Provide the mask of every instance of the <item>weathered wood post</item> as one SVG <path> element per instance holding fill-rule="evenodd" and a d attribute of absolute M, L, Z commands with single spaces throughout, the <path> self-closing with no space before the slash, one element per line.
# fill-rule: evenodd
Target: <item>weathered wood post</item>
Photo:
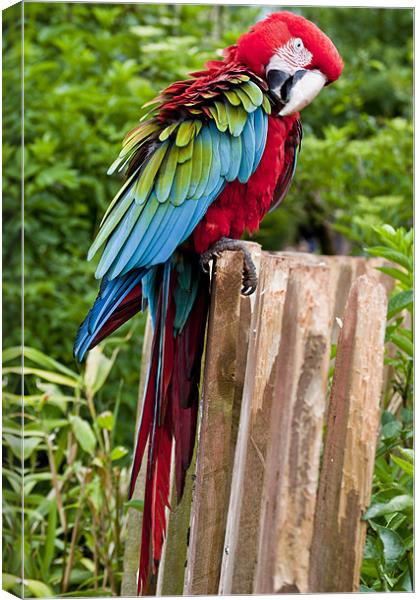
<path fill-rule="evenodd" d="M 370 502 L 371 489 L 380 412 L 380 403 L 383 369 L 384 339 L 386 320 L 387 300 L 384 288 L 375 280 L 365 275 L 356 280 L 352 287 L 346 306 L 343 325 L 338 342 L 335 371 L 329 406 L 327 432 L 317 502 L 314 532 L 311 550 L 309 588 L 311 592 L 345 592 L 358 591 L 366 525 L 361 519 Z"/>
<path fill-rule="evenodd" d="M 241 297 L 242 253 L 226 252 L 218 259 L 212 281 L 212 294 L 203 367 L 202 388 L 196 455 L 188 472 L 183 500 L 168 513 L 167 538 L 156 591 L 160 595 L 231 594 L 342 591 L 357 591 L 365 528 L 360 517 L 369 502 L 378 418 L 383 359 L 383 335 L 386 317 L 386 296 L 381 281 L 390 289 L 390 278 L 374 270 L 379 260 L 345 256 L 330 257 L 296 253 L 262 253 L 259 245 L 247 243 L 260 274 L 257 292 L 249 298 Z M 122 589 L 123 596 L 136 595 L 142 513 L 129 508 Z M 330 358 L 330 342 L 337 341 L 336 369 L 329 408 L 326 401 L 327 375 Z M 151 339 L 149 322 L 145 337 L 140 390 L 144 388 Z M 322 431 L 328 407 L 328 423 L 321 477 L 319 469 Z M 133 497 L 142 498 L 143 486 L 141 474 Z"/>
<path fill-rule="evenodd" d="M 306 592 L 310 591 L 308 579 L 309 554 L 312 537 L 317 487 L 330 348 L 331 314 L 329 287 L 329 271 L 327 266 L 311 265 L 292 265 L 290 268 L 283 317 L 281 338 L 274 382 L 277 397 L 273 403 L 269 427 L 269 443 L 262 494 L 263 507 L 256 574 L 253 593 L 275 593 Z"/>
<path fill-rule="evenodd" d="M 203 393 L 197 455 L 196 478 L 191 511 L 190 533 L 184 589 L 184 595 L 207 594 L 217 594 L 218 588 L 230 487 L 233 458 L 242 392 L 249 327 L 254 299 L 241 297 L 243 256 L 241 252 L 226 252 L 217 262 L 212 285 L 212 297 L 209 315 L 204 371 Z M 248 244 L 258 269 L 261 254 L 260 247 L 255 244 Z"/>
<path fill-rule="evenodd" d="M 236 449 L 226 530 L 219 590 L 220 595 L 235 593 L 248 594 L 252 593 L 256 561 L 261 509 L 261 492 L 264 476 L 266 448 L 272 402 L 274 398 L 273 377 L 280 341 L 283 310 L 288 278 L 289 260 L 273 254 L 263 253 L 256 303 L 250 327 L 251 332 L 248 350 L 240 420 Z"/>

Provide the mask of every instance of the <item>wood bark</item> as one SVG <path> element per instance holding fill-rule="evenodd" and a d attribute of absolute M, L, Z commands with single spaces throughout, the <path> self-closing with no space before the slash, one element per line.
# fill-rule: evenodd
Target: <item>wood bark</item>
<path fill-rule="evenodd" d="M 308 572 L 310 547 L 312 538 L 318 477 L 330 348 L 331 314 L 329 287 L 329 270 L 327 266 L 297 264 L 290 267 L 282 324 L 282 331 L 274 381 L 276 399 L 273 404 L 269 426 L 269 441 L 262 495 L 263 507 L 256 574 L 253 593 L 288 593 L 309 591 Z"/>
<path fill-rule="evenodd" d="M 157 587 L 159 595 L 232 594 L 345 591 L 357 591 L 365 531 L 361 515 L 369 503 L 383 368 L 383 336 L 386 319 L 386 291 L 392 290 L 393 280 L 375 268 L 384 264 L 382 259 L 340 256 L 322 256 L 290 252 L 263 252 L 257 244 L 247 243 L 261 276 L 256 294 L 248 298 L 241 296 L 243 253 L 226 251 L 217 262 L 213 279 L 202 380 L 202 394 L 196 454 L 187 475 L 184 497 L 177 507 L 173 492 L 164 551 Z M 127 534 L 121 595 L 136 596 L 142 513 L 130 507 L 127 517 Z M 152 338 L 150 320 L 146 326 L 140 382 L 138 414 L 141 410 Z M 336 367 L 329 407 L 326 401 L 327 374 L 330 355 L 330 342 L 337 343 Z M 326 414 L 328 423 L 320 483 L 319 469 L 322 429 Z M 133 498 L 143 498 L 144 474 L 141 469 Z"/>
<path fill-rule="evenodd" d="M 316 510 L 316 515 L 310 562 L 310 592 L 347 592 L 358 591 L 360 572 L 365 536 L 365 523 L 360 519 L 370 503 L 371 488 L 379 423 L 387 301 L 384 288 L 373 278 L 364 275 L 355 281 L 350 292 L 345 311 L 344 322 L 338 342 L 335 370 L 329 408 L 327 430 Z"/>
<path fill-rule="evenodd" d="M 266 449 L 271 409 L 274 396 L 273 375 L 280 342 L 282 318 L 290 259 L 264 253 L 260 273 L 260 279 L 256 304 L 251 323 L 251 332 L 246 363 L 247 365 L 243 393 L 240 423 L 235 458 L 219 589 L 219 594 L 250 594 L 252 591 L 257 555 L 256 539 L 258 539 L 261 508 L 261 490 L 264 477 Z"/>
<path fill-rule="evenodd" d="M 217 262 L 212 285 L 212 293 L 206 345 L 201 416 L 197 452 L 196 479 L 191 512 L 190 533 L 184 591 L 185 595 L 206 594 L 217 594 L 219 581 L 233 460 L 245 368 L 248 333 L 254 299 L 241 297 L 243 259 L 242 252 L 225 252 Z M 259 268 L 260 248 L 257 244 L 247 244 L 252 252 L 254 261 Z"/>

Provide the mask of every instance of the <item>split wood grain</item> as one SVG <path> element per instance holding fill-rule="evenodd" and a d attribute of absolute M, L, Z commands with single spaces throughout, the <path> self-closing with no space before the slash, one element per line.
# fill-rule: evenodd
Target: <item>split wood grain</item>
<path fill-rule="evenodd" d="M 171 495 L 170 502 L 171 508 L 167 513 L 167 533 L 163 551 L 163 555 L 159 571 L 159 576 L 157 588 L 157 596 L 175 596 L 183 594 L 185 569 L 187 556 L 190 518 L 192 498 L 196 464 L 196 451 L 195 449 L 190 467 L 186 474 L 185 486 L 181 501 L 177 504 L 176 487 L 174 476 L 174 461 L 172 461 L 172 468 Z"/>
<path fill-rule="evenodd" d="M 358 591 L 366 525 L 361 518 L 370 503 L 371 487 L 380 414 L 380 403 L 383 369 L 384 337 L 386 321 L 387 300 L 384 288 L 373 278 L 364 275 L 355 281 L 351 289 L 345 311 L 344 322 L 338 342 L 335 370 L 329 406 L 328 423 L 316 510 L 316 516 L 310 562 L 310 592 L 349 592 Z"/>
<path fill-rule="evenodd" d="M 310 547 L 312 538 L 320 458 L 322 430 L 329 360 L 332 310 L 330 305 L 329 282 L 329 267 L 315 265 L 294 265 L 290 267 L 282 324 L 282 331 L 274 383 L 276 397 L 271 412 L 263 493 L 263 503 L 257 565 L 253 591 L 257 594 L 264 593 L 309 592 L 308 572 Z"/>
<path fill-rule="evenodd" d="M 255 309 L 251 323 L 251 332 L 246 362 L 247 366 L 244 385 L 239 429 L 235 457 L 219 590 L 219 594 L 248 594 L 252 593 L 257 554 L 256 538 L 258 540 L 261 509 L 261 492 L 264 475 L 267 440 L 272 403 L 274 398 L 273 375 L 280 342 L 282 318 L 290 259 L 264 253 L 261 265 L 259 286 Z"/>
<path fill-rule="evenodd" d="M 219 581 L 231 480 L 233 459 L 243 385 L 250 320 L 255 298 L 241 297 L 243 259 L 242 252 L 225 252 L 217 261 L 212 284 L 212 293 L 207 334 L 200 424 L 197 451 L 196 477 L 191 511 L 190 532 L 184 588 L 184 595 L 217 594 Z M 248 246 L 258 269 L 261 252 L 259 245 L 249 243 Z"/>

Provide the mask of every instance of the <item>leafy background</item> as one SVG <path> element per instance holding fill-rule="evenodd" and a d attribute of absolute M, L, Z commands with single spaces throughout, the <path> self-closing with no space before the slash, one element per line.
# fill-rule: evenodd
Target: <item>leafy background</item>
<path fill-rule="evenodd" d="M 167 84 L 187 76 L 275 7 L 174 5 L 104 5 L 64 3 L 30 3 L 24 5 L 24 185 L 25 365 L 28 370 L 25 386 L 25 443 L 22 450 L 18 435 L 21 415 L 19 400 L 20 320 L 20 171 L 20 6 L 7 9 L 3 23 L 4 136 L 3 141 L 4 280 L 3 310 L 5 361 L 4 428 L 4 587 L 19 593 L 20 546 L 25 555 L 25 595 L 118 594 L 121 579 L 126 487 L 134 429 L 144 316 L 138 317 L 95 353 L 83 370 L 72 359 L 72 344 L 77 327 L 96 296 L 95 266 L 84 259 L 103 212 L 121 182 L 104 174 L 118 152 L 123 135 L 138 121 L 141 106 Z M 409 313 L 412 305 L 412 109 L 413 13 L 408 9 L 303 8 L 294 10 L 315 21 L 336 43 L 346 64 L 342 78 L 322 93 L 304 113 L 304 139 L 295 180 L 282 209 L 268 216 L 255 239 L 269 249 L 296 248 L 326 253 L 372 254 L 393 255 L 401 274 L 396 273 L 395 307 L 388 328 L 389 351 L 387 359 L 393 374 L 384 399 L 383 425 L 379 446 L 372 507 L 368 513 L 369 531 L 361 585 L 364 590 L 410 590 L 412 562 L 412 334 Z M 16 540 L 22 458 L 25 476 L 25 528 L 29 537 Z"/>

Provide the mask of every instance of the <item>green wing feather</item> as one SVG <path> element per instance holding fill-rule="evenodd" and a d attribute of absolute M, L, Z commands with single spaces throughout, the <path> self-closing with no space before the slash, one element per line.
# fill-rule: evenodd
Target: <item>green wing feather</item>
<path fill-rule="evenodd" d="M 89 261 L 101 246 L 107 241 L 108 257 L 102 262 L 105 266 L 118 248 L 109 246 L 111 236 L 118 226 L 127 234 L 121 244 L 139 244 L 133 237 L 135 231 L 143 231 L 143 225 L 138 227 L 131 224 L 131 218 L 144 219 L 150 214 L 159 215 L 158 220 L 164 224 L 172 211 L 190 199 L 198 200 L 214 188 L 217 193 L 217 175 L 220 162 L 220 177 L 225 176 L 225 181 L 233 181 L 238 175 L 246 142 L 241 136 L 250 114 L 261 106 L 266 115 L 271 113 L 270 99 L 246 74 L 239 74 L 229 78 L 230 90 L 222 89 L 201 93 L 199 102 L 190 102 L 187 108 L 192 118 L 165 125 L 155 117 L 159 108 L 152 110 L 153 115 L 128 134 L 124 140 L 122 150 L 109 170 L 122 169 L 126 164 L 136 165 L 136 155 L 141 150 L 145 158 L 137 158 L 139 162 L 143 161 L 129 177 L 110 204 L 106 212 L 97 236 L 92 245 L 88 255 Z M 124 267 L 124 252 L 117 265 L 115 261 L 108 272 L 115 277 Z M 205 125 L 209 120 L 215 123 L 219 134 Z M 140 208 L 127 212 L 134 202 Z M 231 161 L 226 161 L 229 151 L 229 143 Z M 222 153 L 225 158 L 222 166 Z"/>
<path fill-rule="evenodd" d="M 156 195 L 159 202 L 163 203 L 168 199 L 177 167 L 179 148 L 175 145 L 173 145 L 166 155 L 159 173 L 155 186 Z"/>
<path fill-rule="evenodd" d="M 240 90 L 246 93 L 250 99 L 253 104 L 258 107 L 262 105 L 264 95 L 260 88 L 253 82 L 250 81 L 241 86 Z"/>
<path fill-rule="evenodd" d="M 195 124 L 193 120 L 189 120 L 182 122 L 179 126 L 177 133 L 175 142 L 177 146 L 182 147 L 186 146 L 191 140 L 195 130 Z"/>
<path fill-rule="evenodd" d="M 159 145 L 146 164 L 145 168 L 140 174 L 136 187 L 135 194 L 135 201 L 138 205 L 144 203 L 147 199 L 154 184 L 154 180 L 168 148 L 169 142 L 166 140 Z"/>
<path fill-rule="evenodd" d="M 193 161 L 189 160 L 181 164 L 179 162 L 178 164 L 176 172 L 170 196 L 171 196 L 171 201 L 174 206 L 178 206 L 182 204 L 185 200 L 188 194 L 190 183 L 192 163 Z"/>
<path fill-rule="evenodd" d="M 212 161 L 212 154 L 213 152 L 211 136 L 209 131 L 207 127 L 203 129 L 201 136 L 202 157 L 201 168 L 201 176 L 198 185 L 194 194 L 198 197 L 202 196 L 207 184 L 210 172 Z"/>
<path fill-rule="evenodd" d="M 163 142 L 164 141 L 169 138 L 174 131 L 178 127 L 179 123 L 173 123 L 165 128 L 160 134 L 159 136 L 159 140 Z"/>
<path fill-rule="evenodd" d="M 190 159 L 191 159 L 193 153 L 194 141 L 194 136 L 187 145 L 180 148 L 179 151 L 178 162 L 181 164 Z"/>
<path fill-rule="evenodd" d="M 229 122 L 228 121 L 226 109 L 225 104 L 225 102 L 215 100 L 215 105 L 217 113 L 217 117 L 216 124 L 219 130 L 219 131 L 224 132 L 227 130 Z"/>
<path fill-rule="evenodd" d="M 246 122 L 247 118 L 247 113 L 242 106 L 233 106 L 226 104 L 226 112 L 228 121 L 229 131 L 234 137 L 239 136 L 242 132 Z"/>
<path fill-rule="evenodd" d="M 197 187 L 201 179 L 203 162 L 202 159 L 202 138 L 203 137 L 199 136 L 195 139 L 192 158 L 192 165 L 190 183 L 188 194 L 189 197 L 192 198 L 196 197 L 196 193 Z"/>
<path fill-rule="evenodd" d="M 241 101 L 236 92 L 237 91 L 229 90 L 225 90 L 223 93 L 231 104 L 234 106 L 239 106 L 241 103 Z"/>

